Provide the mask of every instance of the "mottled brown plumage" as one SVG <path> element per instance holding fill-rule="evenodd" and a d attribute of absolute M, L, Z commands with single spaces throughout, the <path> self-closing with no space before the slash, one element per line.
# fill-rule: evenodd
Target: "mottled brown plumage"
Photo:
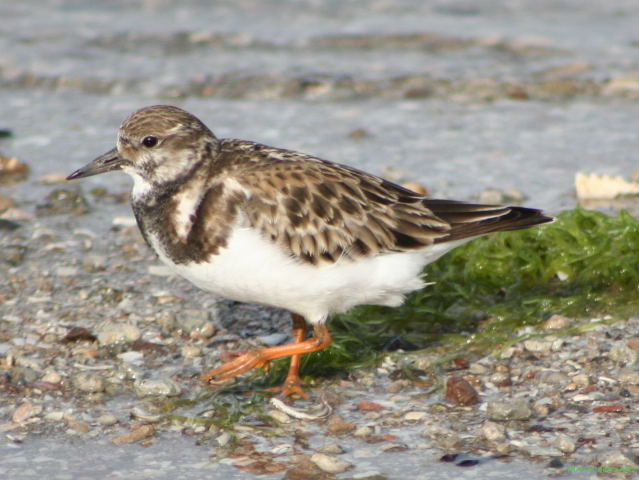
<path fill-rule="evenodd" d="M 68 177 L 73 179 L 119 169 L 133 176 L 132 207 L 145 240 L 171 269 L 204 289 L 235 299 L 286 308 L 294 314 L 294 344 L 251 352 L 202 376 L 204 380 L 224 380 L 283 356 L 294 356 L 284 393 L 301 393 L 297 371 L 301 354 L 325 348 L 331 341 L 324 323 L 329 315 L 361 304 L 400 305 L 406 293 L 422 287 L 421 268 L 470 238 L 498 231 L 526 228 L 553 220 L 538 210 L 521 207 L 484 205 L 428 198 L 381 178 L 344 165 L 333 163 L 310 155 L 242 140 L 218 139 L 199 119 L 176 107 L 157 106 L 140 109 L 122 122 L 116 147 Z M 315 327 L 315 337 L 306 340 L 303 318 Z"/>

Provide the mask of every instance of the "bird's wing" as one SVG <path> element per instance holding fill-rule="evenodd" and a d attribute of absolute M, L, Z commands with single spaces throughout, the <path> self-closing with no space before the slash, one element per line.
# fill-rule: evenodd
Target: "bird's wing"
<path fill-rule="evenodd" d="M 252 150 L 233 175 L 233 180 L 238 182 L 247 193 L 248 198 L 241 208 L 250 225 L 300 261 L 313 264 L 334 262 L 341 258 L 355 259 L 390 252 L 415 250 L 440 242 L 470 237 L 498 230 L 525 228 L 515 226 L 523 214 L 513 214 L 515 207 L 477 205 L 443 200 L 432 200 L 386 180 L 355 169 L 299 153 L 246 142 L 245 149 Z"/>

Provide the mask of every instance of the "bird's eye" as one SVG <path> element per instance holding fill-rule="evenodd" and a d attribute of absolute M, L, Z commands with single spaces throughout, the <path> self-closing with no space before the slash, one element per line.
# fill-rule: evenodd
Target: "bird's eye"
<path fill-rule="evenodd" d="M 147 136 L 142 140 L 142 144 L 146 147 L 150 148 L 156 146 L 158 142 L 158 138 L 154 136 Z"/>

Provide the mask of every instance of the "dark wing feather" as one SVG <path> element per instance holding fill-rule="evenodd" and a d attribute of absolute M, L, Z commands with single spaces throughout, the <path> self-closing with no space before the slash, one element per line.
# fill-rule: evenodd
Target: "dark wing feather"
<path fill-rule="evenodd" d="M 413 250 L 444 241 L 460 239 L 500 230 L 523 228 L 550 220 L 536 210 L 514 207 L 476 205 L 443 200 L 431 200 L 386 180 L 349 167 L 321 160 L 315 157 L 247 142 L 235 141 L 234 151 L 242 150 L 246 152 L 244 161 L 235 162 L 232 175 L 249 194 L 249 198 L 241 208 L 250 224 L 300 260 L 311 263 L 334 262 L 343 257 L 354 259 L 381 253 Z"/>

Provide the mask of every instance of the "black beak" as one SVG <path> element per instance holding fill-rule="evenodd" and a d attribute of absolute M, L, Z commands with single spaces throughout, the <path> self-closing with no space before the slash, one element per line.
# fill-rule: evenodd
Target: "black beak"
<path fill-rule="evenodd" d="M 98 157 L 91 162 L 70 174 L 66 179 L 69 180 L 87 177 L 115 170 L 121 170 L 122 160 L 118 153 L 116 148 L 111 150 Z"/>

